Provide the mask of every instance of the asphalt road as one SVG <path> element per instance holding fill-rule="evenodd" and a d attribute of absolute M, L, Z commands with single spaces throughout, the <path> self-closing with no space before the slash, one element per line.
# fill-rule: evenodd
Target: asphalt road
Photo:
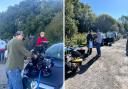
<path fill-rule="evenodd" d="M 72 76 L 65 80 L 65 89 L 128 89 L 128 57 L 126 57 L 125 52 L 126 40 L 124 39 L 122 39 L 116 42 L 110 47 L 104 46 L 106 47 L 102 47 L 102 56 L 100 58 L 96 59 L 94 59 L 94 56 L 96 55 L 96 51 L 94 48 L 92 55 L 87 58 L 83 63 L 80 69 L 76 75 Z"/>

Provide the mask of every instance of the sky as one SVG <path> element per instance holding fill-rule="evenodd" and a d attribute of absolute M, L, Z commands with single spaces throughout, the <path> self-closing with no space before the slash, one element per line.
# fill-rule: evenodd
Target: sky
<path fill-rule="evenodd" d="M 86 3 L 90 5 L 94 13 L 95 11 L 96 15 L 104 14 L 108 14 L 112 16 L 112 17 L 117 19 L 123 15 L 127 15 L 128 17 L 128 0 L 80 0 L 81 2 Z M 0 12 L 5 11 L 6 11 L 9 6 L 12 6 L 19 3 L 20 2 L 24 0 L 0 0 Z"/>
<path fill-rule="evenodd" d="M 9 6 L 14 6 L 12 5 L 18 4 L 22 1 L 24 0 L 0 0 L 0 12 L 5 11 L 6 11 Z"/>
<path fill-rule="evenodd" d="M 81 0 L 81 2 L 86 3 L 90 5 L 94 13 L 97 15 L 103 14 L 107 14 L 111 16 L 116 19 L 117 19 L 123 15 L 127 15 L 128 17 L 128 0 Z"/>

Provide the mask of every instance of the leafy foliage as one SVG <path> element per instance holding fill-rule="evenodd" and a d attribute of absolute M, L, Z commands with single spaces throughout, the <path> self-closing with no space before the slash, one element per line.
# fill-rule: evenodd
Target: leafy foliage
<path fill-rule="evenodd" d="M 66 4 L 65 2 L 66 6 L 65 4 L 66 8 L 65 6 L 65 35 L 67 38 L 71 38 L 73 35 L 74 34 L 76 33 L 78 29 L 76 25 L 76 20 L 74 18 L 74 12 L 73 14 L 74 10 L 74 6 L 72 2 L 74 1 L 72 0 L 65 0 Z"/>
<path fill-rule="evenodd" d="M 114 31 L 115 31 L 123 34 L 128 28 L 128 18 L 127 16 L 123 16 L 118 20 L 120 21 L 118 21 L 112 17 L 107 14 L 101 14 L 100 16 L 96 16 L 94 12 L 92 11 L 91 7 L 87 4 L 81 3 L 80 0 L 66 0 L 65 5 L 66 5 L 65 14 L 66 15 L 65 20 L 66 20 L 65 25 L 66 44 L 66 45 L 70 44 L 74 45 L 79 44 L 79 45 L 83 43 L 77 41 L 80 39 L 81 40 L 83 37 L 86 40 L 86 36 L 84 35 L 80 38 L 80 34 L 86 33 L 90 30 L 93 30 L 95 32 L 98 28 L 101 32 L 105 33 L 111 31 L 109 32 Z M 82 41 L 85 42 L 86 42 L 86 41 Z"/>
<path fill-rule="evenodd" d="M 106 14 L 102 14 L 104 15 L 100 15 L 96 20 L 96 27 L 102 31 L 103 32 L 111 31 L 112 26 L 115 24 L 116 24 L 116 20 L 114 19 L 110 16 Z"/>
<path fill-rule="evenodd" d="M 63 13 L 61 12 L 59 13 L 57 13 L 57 14 L 53 19 L 51 22 L 45 29 L 47 36 L 47 37 L 51 43 L 57 42 L 60 41 L 62 42 L 63 40 L 63 20 L 62 16 L 63 18 Z M 52 39 L 51 40 L 51 38 L 52 38 Z"/>
<path fill-rule="evenodd" d="M 78 46 L 82 45 L 86 45 L 86 34 L 82 33 L 76 33 L 78 34 L 73 34 L 75 35 L 71 37 L 73 38 L 67 39 L 69 38 L 65 38 L 65 42 L 66 44 L 64 45 L 69 46 L 74 46 L 78 45 Z"/>
<path fill-rule="evenodd" d="M 119 22 L 124 26 L 125 31 L 128 31 L 128 16 L 121 16 L 123 17 L 119 18 Z"/>
<path fill-rule="evenodd" d="M 24 31 L 25 35 L 28 36 L 32 34 L 37 36 L 41 31 L 44 31 L 49 32 L 46 30 L 51 30 L 50 26 L 51 27 L 54 29 L 52 29 L 53 31 L 51 32 L 57 32 L 53 30 L 57 30 L 58 32 L 58 33 L 53 33 L 52 35 L 48 33 L 46 36 L 49 37 L 50 41 L 54 42 L 55 37 L 56 37 L 61 34 L 61 39 L 56 38 L 55 42 L 62 41 L 62 29 L 63 29 L 62 25 L 63 19 L 58 19 L 64 17 L 61 15 L 58 16 L 59 13 L 62 13 L 63 7 L 63 1 L 61 0 L 25 0 L 20 3 L 16 5 L 8 7 L 8 10 L 4 12 L 0 13 L 0 38 L 9 39 L 7 38 L 12 38 L 12 37 L 17 30 L 21 30 Z M 57 24 L 57 23 L 61 23 L 56 26 L 53 26 Z M 51 24 L 54 22 L 55 20 L 55 24 Z M 53 34 L 53 38 L 52 36 Z"/>

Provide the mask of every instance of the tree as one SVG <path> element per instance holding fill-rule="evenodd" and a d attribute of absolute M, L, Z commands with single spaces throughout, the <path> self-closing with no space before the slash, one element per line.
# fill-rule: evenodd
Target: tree
<path fill-rule="evenodd" d="M 97 17 L 95 25 L 96 27 L 97 28 L 101 30 L 103 32 L 111 31 L 113 29 L 111 29 L 114 24 L 116 24 L 116 20 L 114 19 L 110 16 L 106 14 L 104 14 L 100 15 L 99 17 Z"/>
<path fill-rule="evenodd" d="M 119 33 L 124 34 L 125 32 L 125 30 L 123 24 L 122 25 L 119 21 L 118 24 L 117 24 L 119 28 Z"/>
<path fill-rule="evenodd" d="M 72 0 L 66 0 L 65 5 L 66 3 L 65 12 L 65 34 L 66 38 L 70 38 L 69 39 L 76 33 L 78 29 L 77 30 L 76 20 L 74 18 L 74 6 L 72 2 L 74 1 Z"/>
<path fill-rule="evenodd" d="M 94 13 L 92 12 L 91 8 L 88 4 L 84 4 L 80 3 L 81 6 L 79 12 L 80 10 L 79 14 L 80 12 L 79 17 L 78 22 L 79 20 L 78 29 L 79 29 L 78 32 L 83 33 L 83 32 L 87 32 L 93 28 L 96 17 Z"/>
<path fill-rule="evenodd" d="M 55 43 L 64 41 L 63 40 L 63 20 L 62 16 L 63 18 L 63 13 L 61 12 L 59 13 L 57 13 L 57 14 L 50 23 L 45 29 L 47 38 L 49 39 L 50 43 Z"/>
<path fill-rule="evenodd" d="M 68 44 L 68 42 L 72 43 L 76 43 L 78 42 L 74 42 L 73 38 L 77 38 L 79 37 L 76 37 L 80 35 L 76 35 L 80 33 L 87 32 L 89 30 L 91 30 L 94 26 L 95 21 L 96 17 L 96 16 L 92 11 L 90 6 L 86 4 L 80 3 L 80 0 L 66 0 L 65 5 L 66 3 L 65 12 L 65 37 L 66 35 L 65 40 L 66 44 Z M 85 36 L 83 35 L 82 37 L 84 38 Z"/>
<path fill-rule="evenodd" d="M 63 7 L 63 1 L 61 0 L 25 0 L 21 2 L 20 3 L 13 6 L 8 7 L 8 10 L 4 12 L 0 13 L 0 38 L 9 39 L 14 35 L 17 30 L 21 30 L 26 34 L 24 35 L 29 36 L 30 34 L 35 35 L 39 34 L 41 31 L 45 31 L 48 29 L 44 29 L 54 20 L 59 18 L 55 18 L 57 14 L 58 13 L 62 13 Z M 55 40 L 52 38 L 50 38 L 50 40 Z M 63 17 L 60 18 L 63 18 L 64 17 L 61 15 L 59 15 Z M 54 27 L 53 28 L 55 31 Z M 56 27 L 55 28 L 58 30 Z M 58 35 L 57 33 L 56 35 Z M 61 36 L 62 38 L 62 35 Z"/>
<path fill-rule="evenodd" d="M 119 32 L 119 28 L 118 24 L 115 24 L 111 26 L 111 31 L 114 31 Z"/>
<path fill-rule="evenodd" d="M 128 31 L 128 16 L 121 16 L 123 17 L 119 18 L 119 22 L 124 26 L 125 31 Z"/>

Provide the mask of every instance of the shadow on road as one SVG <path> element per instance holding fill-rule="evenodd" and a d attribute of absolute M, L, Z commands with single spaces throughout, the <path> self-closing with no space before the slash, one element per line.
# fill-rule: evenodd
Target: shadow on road
<path fill-rule="evenodd" d="M 78 73 L 68 73 L 70 74 L 66 74 L 65 79 L 66 80 L 69 78 L 75 77 L 74 76 Z"/>
<path fill-rule="evenodd" d="M 94 62 L 96 62 L 96 61 L 99 57 L 100 56 L 96 56 L 92 58 L 89 62 L 84 65 L 83 64 L 80 68 L 80 72 L 79 70 L 78 74 L 82 74 L 87 71 Z"/>

